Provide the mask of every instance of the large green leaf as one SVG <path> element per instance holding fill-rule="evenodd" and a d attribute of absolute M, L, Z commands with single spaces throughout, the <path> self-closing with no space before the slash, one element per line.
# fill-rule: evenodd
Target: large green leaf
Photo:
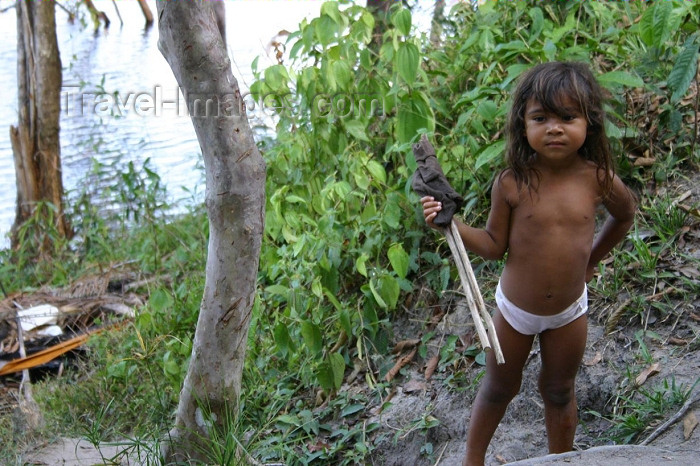
<path fill-rule="evenodd" d="M 355 120 L 348 121 L 342 121 L 348 133 L 355 138 L 364 141 L 370 141 L 365 131 L 365 125 L 361 121 Z"/>
<path fill-rule="evenodd" d="M 329 356 L 329 363 L 332 371 L 333 377 L 333 383 L 335 390 L 340 389 L 344 378 L 345 365 L 345 361 L 342 355 L 338 353 L 331 353 Z"/>
<path fill-rule="evenodd" d="M 555 28 L 549 33 L 545 32 L 545 33 L 553 43 L 557 43 L 567 34 L 573 31 L 576 31 L 577 16 L 576 13 L 578 10 L 574 9 L 568 14 L 564 25 L 560 27 Z"/>
<path fill-rule="evenodd" d="M 673 11 L 673 3 L 665 0 L 656 2 L 645 10 L 639 24 L 640 36 L 646 45 L 660 47 L 664 44 L 671 32 L 670 28 L 671 24 L 671 18 Z"/>
<path fill-rule="evenodd" d="M 383 275 L 377 279 L 370 279 L 370 288 L 373 295 L 379 306 L 385 309 L 394 309 L 397 305 L 400 292 L 400 287 L 398 281 L 393 277 L 389 275 Z"/>
<path fill-rule="evenodd" d="M 644 85 L 644 81 L 637 76 L 625 71 L 612 71 L 607 73 L 601 74 L 598 78 L 599 83 L 605 87 L 609 87 L 614 84 L 621 85 L 633 88 L 637 87 L 641 87 Z"/>
<path fill-rule="evenodd" d="M 409 261 L 409 256 L 406 252 L 403 247 L 400 243 L 396 243 L 391 246 L 388 251 L 388 256 L 392 267 L 399 277 L 403 278 L 407 277 Z"/>
<path fill-rule="evenodd" d="M 295 346 L 292 339 L 290 338 L 287 325 L 282 323 L 278 323 L 274 329 L 274 339 L 276 345 L 283 357 L 287 355 L 291 351 L 295 351 Z"/>
<path fill-rule="evenodd" d="M 301 331 L 304 342 L 311 352 L 315 354 L 319 354 L 322 349 L 322 335 L 320 330 L 318 326 L 312 322 L 308 320 L 303 320 L 301 327 Z"/>
<path fill-rule="evenodd" d="M 388 306 L 386 302 L 379 291 L 378 287 L 375 283 L 374 279 L 370 279 L 369 284 L 371 292 L 378 305 L 382 308 L 387 308 Z"/>
<path fill-rule="evenodd" d="M 396 27 L 404 36 L 408 36 L 410 33 L 412 20 L 410 10 L 403 8 L 395 13 L 392 18 L 392 22 Z"/>
<path fill-rule="evenodd" d="M 324 15 L 316 19 L 311 23 L 315 28 L 316 37 L 321 45 L 325 47 L 334 40 L 338 27 L 337 23 L 328 15 Z"/>
<path fill-rule="evenodd" d="M 339 10 L 337 2 L 326 2 L 321 5 L 321 15 L 327 15 L 335 21 L 339 25 L 343 24 L 342 16 Z"/>
<path fill-rule="evenodd" d="M 398 229 L 401 223 L 402 217 L 402 212 L 400 207 L 398 203 L 393 199 L 389 198 L 383 208 L 383 212 L 382 219 L 390 228 L 394 229 Z"/>
<path fill-rule="evenodd" d="M 530 36 L 528 42 L 533 43 L 540 35 L 544 26 L 544 17 L 542 11 L 539 7 L 535 7 L 530 9 L 528 13 L 532 20 L 532 24 L 530 30 Z"/>
<path fill-rule="evenodd" d="M 381 184 L 385 184 L 387 180 L 386 171 L 382 164 L 375 160 L 369 160 L 366 166 L 372 177 L 376 180 Z"/>
<path fill-rule="evenodd" d="M 365 277 L 368 277 L 368 275 L 366 267 L 366 263 L 369 258 L 366 254 L 363 253 L 356 261 L 355 264 L 356 269 L 359 273 Z"/>
<path fill-rule="evenodd" d="M 695 77 L 698 64 L 698 53 L 699 45 L 697 39 L 698 35 L 692 35 L 686 42 L 682 50 L 678 55 L 666 82 L 673 93 L 671 97 L 671 102 L 678 102 L 686 93 L 691 83 Z"/>
<path fill-rule="evenodd" d="M 413 138 L 417 136 L 419 130 L 424 129 L 431 133 L 434 129 L 434 115 L 425 95 L 421 92 L 414 92 L 401 97 L 397 115 L 397 135 L 399 142 L 404 143 L 410 142 Z"/>
<path fill-rule="evenodd" d="M 483 166 L 490 163 L 502 154 L 505 148 L 506 140 L 498 140 L 485 148 L 479 155 L 475 163 L 474 170 L 477 170 Z"/>
<path fill-rule="evenodd" d="M 332 368 L 328 362 L 323 362 L 325 363 L 319 365 L 316 372 L 317 379 L 321 387 L 325 390 L 330 391 L 334 389 L 334 377 Z"/>
<path fill-rule="evenodd" d="M 336 83 L 341 90 L 347 90 L 349 86 L 353 79 L 353 74 L 348 64 L 344 61 L 339 60 L 332 63 L 331 69 L 335 79 Z"/>
<path fill-rule="evenodd" d="M 495 119 L 499 109 L 497 105 L 492 101 L 486 100 L 482 100 L 479 104 L 477 108 L 477 112 L 484 120 L 489 121 Z"/>
<path fill-rule="evenodd" d="M 171 294 L 163 289 L 159 288 L 152 292 L 149 301 L 150 306 L 152 310 L 157 312 L 162 311 L 173 306 L 173 299 Z"/>
<path fill-rule="evenodd" d="M 347 335 L 352 335 L 352 325 L 350 317 L 348 311 L 344 309 L 344 310 L 340 311 L 339 314 L 339 322 L 341 326 L 341 328 L 345 331 Z"/>
<path fill-rule="evenodd" d="M 389 275 L 382 275 L 378 281 L 378 290 L 384 301 L 387 305 L 389 309 L 395 309 L 398 302 L 400 292 L 400 288 L 399 284 L 395 278 Z"/>
<path fill-rule="evenodd" d="M 417 74 L 419 62 L 419 50 L 415 44 L 408 42 L 404 42 L 400 44 L 396 57 L 397 61 L 396 65 L 398 72 L 401 77 L 407 84 L 412 85 L 414 84 Z"/>
<path fill-rule="evenodd" d="M 287 84 L 289 77 L 287 71 L 283 65 L 274 65 L 265 69 L 264 75 L 266 84 L 274 91 L 279 93 L 282 92 L 288 92 L 288 88 Z"/>

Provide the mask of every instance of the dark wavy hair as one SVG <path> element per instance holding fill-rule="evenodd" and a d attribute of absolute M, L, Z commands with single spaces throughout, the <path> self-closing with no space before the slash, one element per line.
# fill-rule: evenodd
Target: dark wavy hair
<path fill-rule="evenodd" d="M 550 62 L 537 65 L 527 71 L 521 77 L 514 92 L 506 126 L 507 142 L 506 160 L 519 186 L 533 187 L 533 181 L 539 179 L 539 174 L 534 167 L 535 155 L 527 140 L 525 124 L 525 112 L 528 101 L 533 98 L 547 111 L 563 117 L 562 98 L 567 97 L 573 100 L 587 120 L 588 126 L 586 139 L 579 152 L 587 160 L 594 162 L 599 170 L 599 177 L 604 196 L 608 195 L 611 189 L 614 166 L 610 145 L 605 129 L 606 114 L 604 110 L 605 94 L 587 64 L 577 62 Z"/>

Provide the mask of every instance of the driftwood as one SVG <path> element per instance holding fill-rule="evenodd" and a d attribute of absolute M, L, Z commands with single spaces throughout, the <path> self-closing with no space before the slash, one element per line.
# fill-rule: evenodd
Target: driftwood
<path fill-rule="evenodd" d="M 93 334 L 122 325 L 135 317 L 135 309 L 144 305 L 144 297 L 124 290 L 134 283 L 139 283 L 137 272 L 116 273 L 113 268 L 102 273 L 81 277 L 68 286 L 59 289 L 43 288 L 31 294 L 13 293 L 0 300 L 0 377 L 43 366 L 81 346 Z M 61 336 L 49 331 L 52 327 L 57 327 Z M 166 283 L 169 277 L 160 277 Z"/>
<path fill-rule="evenodd" d="M 445 234 L 456 264 L 467 301 L 478 336 L 482 346 L 486 350 L 493 349 L 498 363 L 502 365 L 505 361 L 491 317 L 486 308 L 472 268 L 456 225 L 453 219 L 449 227 L 445 228 Z"/>

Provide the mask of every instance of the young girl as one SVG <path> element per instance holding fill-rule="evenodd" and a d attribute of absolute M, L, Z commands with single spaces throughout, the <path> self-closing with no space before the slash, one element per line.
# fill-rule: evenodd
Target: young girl
<path fill-rule="evenodd" d="M 456 222 L 466 249 L 487 259 L 500 259 L 507 253 L 506 263 L 495 293 L 497 307 L 493 319 L 506 364 L 498 365 L 492 352 L 487 353 L 486 374 L 472 407 L 464 465 L 483 465 L 488 445 L 510 401 L 519 391 L 522 375 L 535 335 L 539 335 L 542 365 L 538 384 L 545 406 L 545 421 L 550 453 L 571 451 L 577 422 L 577 407 L 574 389 L 576 375 L 585 349 L 587 333 L 587 282 L 592 278 L 594 268 L 626 234 L 633 222 L 636 204 L 633 194 L 614 173 L 611 151 L 604 127 L 603 93 L 591 72 L 585 64 L 553 62 L 535 66 L 521 78 L 515 91 L 507 125 L 507 168 L 496 177 L 491 191 L 491 209 L 484 230 Z M 426 223 L 434 228 L 433 220 L 443 206 L 430 196 L 421 198 Z M 594 240 L 596 210 L 601 203 L 610 215 Z"/>

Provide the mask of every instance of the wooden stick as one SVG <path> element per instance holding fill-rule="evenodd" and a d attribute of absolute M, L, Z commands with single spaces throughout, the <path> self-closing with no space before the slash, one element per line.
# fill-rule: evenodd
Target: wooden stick
<path fill-rule="evenodd" d="M 385 381 L 390 382 L 398 374 L 401 369 L 412 361 L 418 349 L 416 345 L 411 352 L 400 357 L 395 364 L 387 373 L 385 376 Z"/>
<path fill-rule="evenodd" d="M 505 361 L 495 329 L 492 319 L 486 308 L 463 243 L 459 234 L 456 224 L 452 221 L 450 227 L 444 229 L 448 244 L 453 254 L 458 271 L 467 300 L 477 333 L 482 346 L 485 350 L 494 349 L 497 363 L 502 365 Z M 488 331 L 488 336 L 484 327 L 484 322 Z"/>
<path fill-rule="evenodd" d="M 467 278 L 468 278 L 472 293 L 476 298 L 477 306 L 486 325 L 490 338 L 490 342 L 496 354 L 497 362 L 501 364 L 505 363 L 504 357 L 500 345 L 492 319 L 490 314 L 487 310 L 472 268 L 468 256 L 456 224 L 453 220 L 450 227 L 454 236 L 460 255 L 465 266 Z"/>
<path fill-rule="evenodd" d="M 23 338 L 23 331 L 21 323 L 21 319 L 19 315 L 19 311 L 16 311 L 15 316 L 16 317 L 17 335 L 19 347 L 19 351 L 20 359 L 26 358 L 26 351 Z M 30 375 L 28 369 L 22 369 L 22 377 L 19 388 L 21 394 L 25 385 L 30 383 Z"/>
<path fill-rule="evenodd" d="M 22 372 L 22 378 L 19 387 L 19 414 L 23 416 L 22 420 L 24 423 L 23 428 L 32 431 L 38 429 L 43 423 L 43 417 L 39 407 L 33 397 L 32 385 L 28 368 L 25 368 Z M 26 358 L 26 351 L 23 338 L 23 331 L 21 323 L 21 319 L 17 310 L 15 314 L 16 318 L 17 332 L 19 347 L 20 358 Z M 21 309 L 20 305 L 17 309 Z M 16 301 L 14 304 L 17 305 Z"/>
<path fill-rule="evenodd" d="M 462 262 L 456 242 L 452 232 L 449 228 L 445 228 L 445 233 L 448 244 L 453 255 L 468 304 L 477 333 L 479 339 L 483 348 L 490 350 L 491 346 L 478 310 L 476 306 L 476 302 L 472 294 L 465 268 Z"/>

